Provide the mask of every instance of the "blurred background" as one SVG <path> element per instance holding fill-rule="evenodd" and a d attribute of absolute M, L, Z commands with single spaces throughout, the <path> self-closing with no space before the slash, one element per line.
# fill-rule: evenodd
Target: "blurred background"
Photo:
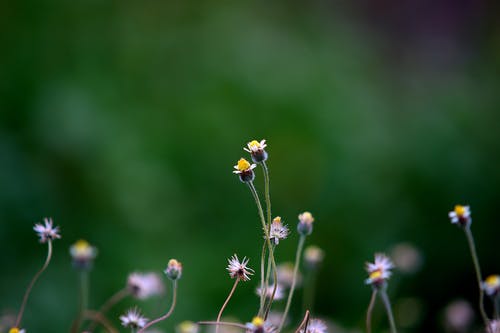
<path fill-rule="evenodd" d="M 231 254 L 250 257 L 250 266 L 257 270 L 262 242 L 256 208 L 248 188 L 231 173 L 248 140 L 267 138 L 273 209 L 295 231 L 298 214 L 307 209 L 316 217 L 315 230 L 306 243 L 320 246 L 326 254 L 317 276 L 313 315 L 332 322 L 330 332 L 364 331 L 364 318 L 371 291 L 364 283 L 364 265 L 379 250 L 395 256 L 405 254 L 417 260 L 414 268 L 396 270 L 388 289 L 402 333 L 455 331 L 445 325 L 446 307 L 455 300 L 470 302 L 476 318 L 463 332 L 478 330 L 477 287 L 464 233 L 450 223 L 447 214 L 456 203 L 471 204 L 473 228 L 484 276 L 500 272 L 498 257 L 500 162 L 500 75 L 500 27 L 498 2 L 493 0 L 275 1 L 191 1 L 6 1 L 0 2 L 0 312 L 7 315 L 17 312 L 26 286 L 45 258 L 46 246 L 39 243 L 31 227 L 48 215 L 61 227 L 62 239 L 55 242 L 52 263 L 33 289 L 22 325 L 30 332 L 67 332 L 78 308 L 78 279 L 67 250 L 77 239 L 84 238 L 100 249 L 90 279 L 90 306 L 96 308 L 124 285 L 131 271 L 162 271 L 170 258 L 177 258 L 185 265 L 175 315 L 157 327 L 170 333 L 181 320 L 213 320 L 232 285 L 225 268 Z M 256 313 L 259 299 L 253 294 L 259 278 L 239 286 L 225 313 L 245 323 Z M 164 311 L 170 303 L 170 288 L 164 298 L 143 302 L 127 299 L 116 306 L 109 316 L 117 328 L 119 315 L 136 303 L 150 319 Z M 293 261 L 298 237 L 295 232 L 277 249 L 278 261 Z M 374 315 L 374 332 L 385 332 L 389 326 L 379 302 Z M 298 290 L 291 316 L 294 324 L 301 320 L 302 290 Z M 263 194 L 263 175 L 257 168 L 256 187 Z"/>

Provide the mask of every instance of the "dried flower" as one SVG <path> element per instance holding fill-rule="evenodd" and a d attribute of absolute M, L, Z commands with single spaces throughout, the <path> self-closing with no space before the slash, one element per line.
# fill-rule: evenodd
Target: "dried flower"
<path fill-rule="evenodd" d="M 272 242 L 277 245 L 278 244 L 280 239 L 284 239 L 288 236 L 289 232 L 289 230 L 287 226 L 282 224 L 281 221 L 281 217 L 277 216 L 279 217 L 274 218 L 271 224 L 269 237 Z"/>
<path fill-rule="evenodd" d="M 73 264 L 76 268 L 83 269 L 87 269 L 91 267 L 93 261 L 97 255 L 97 249 L 93 246 L 90 245 L 87 241 L 83 240 L 79 240 L 70 247 L 70 254 L 73 260 Z"/>
<path fill-rule="evenodd" d="M 311 213 L 306 211 L 298 216 L 299 220 L 297 227 L 299 234 L 306 236 L 311 234 L 313 229 L 313 225 L 314 219 Z"/>
<path fill-rule="evenodd" d="M 277 284 L 276 289 L 273 300 L 275 301 L 283 299 L 285 297 L 284 288 L 279 284 Z M 275 284 L 270 284 L 266 289 L 265 297 L 270 299 L 272 296 Z M 256 290 L 256 294 L 260 296 L 262 292 L 262 288 L 258 287 Z"/>
<path fill-rule="evenodd" d="M 392 261 L 388 257 L 383 254 L 377 253 L 375 255 L 375 259 L 374 263 L 366 263 L 366 269 L 369 274 L 369 278 L 365 280 L 365 283 L 378 287 L 382 286 L 386 280 L 388 280 L 392 273 L 391 273 L 390 269 L 394 268 Z"/>
<path fill-rule="evenodd" d="M 311 319 L 308 324 L 306 332 L 304 332 L 304 329 L 300 330 L 300 333 L 326 333 L 328 332 L 328 328 L 326 324 L 322 320 L 316 319 Z"/>
<path fill-rule="evenodd" d="M 500 291 L 500 276 L 498 275 L 489 275 L 481 285 L 485 293 L 489 296 L 497 296 Z"/>
<path fill-rule="evenodd" d="M 254 180 L 255 176 L 253 170 L 256 166 L 256 164 L 251 164 L 245 159 L 243 158 L 242 157 L 234 167 L 235 169 L 237 169 L 232 172 L 240 176 L 240 180 L 243 182 L 250 182 Z"/>
<path fill-rule="evenodd" d="M 457 224 L 463 227 L 469 227 L 472 221 L 471 216 L 470 206 L 456 205 L 453 211 L 450 211 L 448 215 L 450 219 L 452 224 Z"/>
<path fill-rule="evenodd" d="M 236 278 L 245 281 L 251 280 L 250 279 L 249 275 L 253 275 L 254 270 L 247 266 L 249 260 L 245 256 L 243 259 L 241 263 L 240 262 L 236 254 L 234 254 L 228 261 L 229 263 L 227 269 L 231 278 Z"/>
<path fill-rule="evenodd" d="M 10 329 L 9 332 L 10 333 L 24 333 L 27 331 L 24 329 L 20 329 L 16 327 L 14 327 Z"/>
<path fill-rule="evenodd" d="M 267 160 L 268 156 L 267 152 L 263 149 L 267 147 L 266 143 L 266 140 L 262 140 L 259 142 L 255 140 L 252 141 L 248 143 L 247 144 L 247 148 L 244 148 L 244 150 L 250 153 L 252 158 L 253 162 L 258 163 L 259 163 L 263 162 Z"/>
<path fill-rule="evenodd" d="M 159 275 L 155 273 L 140 273 L 134 272 L 129 275 L 127 281 L 127 289 L 134 298 L 141 299 L 146 299 L 152 296 L 159 295 L 163 293 L 164 287 L 161 279 Z"/>
<path fill-rule="evenodd" d="M 307 266 L 311 269 L 315 269 L 323 260 L 324 256 L 325 255 L 323 250 L 317 246 L 313 245 L 309 245 L 304 251 L 304 261 L 306 265 Z"/>
<path fill-rule="evenodd" d="M 124 327 L 137 328 L 141 328 L 145 326 L 148 320 L 148 319 L 142 316 L 140 312 L 137 308 L 133 308 L 128 310 L 125 314 L 125 315 L 120 316 L 120 318 L 121 322 Z"/>
<path fill-rule="evenodd" d="M 182 264 L 175 259 L 170 259 L 168 263 L 167 267 L 164 272 L 169 279 L 174 280 L 180 279 L 180 278 L 182 274 Z"/>
<path fill-rule="evenodd" d="M 33 228 L 40 238 L 40 242 L 45 244 L 48 240 L 52 240 L 57 239 L 62 237 L 59 234 L 59 227 L 53 227 L 53 222 L 51 218 L 44 218 L 44 225 L 37 223 Z"/>

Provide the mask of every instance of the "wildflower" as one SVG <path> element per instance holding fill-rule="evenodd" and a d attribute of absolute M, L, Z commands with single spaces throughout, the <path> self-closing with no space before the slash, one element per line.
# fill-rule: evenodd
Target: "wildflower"
<path fill-rule="evenodd" d="M 24 333 L 26 332 L 25 329 L 20 329 L 16 327 L 14 327 L 10 329 L 9 332 L 10 333 Z"/>
<path fill-rule="evenodd" d="M 240 280 L 246 281 L 250 280 L 250 279 L 249 275 L 253 275 L 254 270 L 247 266 L 249 260 L 245 256 L 243 259 L 241 263 L 240 262 L 236 254 L 235 254 L 229 259 L 228 260 L 229 264 L 227 268 L 227 269 L 231 278 L 236 278 Z"/>
<path fill-rule="evenodd" d="M 247 144 L 247 148 L 244 148 L 244 150 L 250 153 L 252 158 L 253 162 L 258 163 L 259 163 L 263 162 L 267 160 L 268 156 L 267 152 L 263 149 L 267 147 L 266 143 L 266 140 L 262 140 L 259 142 L 255 140 L 252 141 L 248 143 Z"/>
<path fill-rule="evenodd" d="M 180 279 L 180 278 L 182 274 L 182 264 L 175 259 L 170 259 L 168 263 L 167 267 L 164 272 L 169 279 L 174 280 Z"/>
<path fill-rule="evenodd" d="M 311 213 L 306 211 L 298 216 L 299 220 L 299 222 L 297 228 L 298 231 L 300 235 L 306 236 L 311 234 L 313 229 L 313 225 L 314 219 Z"/>
<path fill-rule="evenodd" d="M 278 284 L 283 285 L 281 286 L 289 287 L 292 285 L 293 277 L 294 266 L 293 263 L 289 262 L 285 262 L 277 266 L 277 272 Z M 297 272 L 296 281 L 296 286 L 300 286 L 302 282 L 302 277 L 299 272 L 298 274 Z"/>
<path fill-rule="evenodd" d="M 97 249 L 93 246 L 92 246 L 86 241 L 81 239 L 74 243 L 70 248 L 70 254 L 73 260 L 73 265 L 77 268 L 83 269 L 87 269 L 91 267 L 93 261 L 97 255 Z"/>
<path fill-rule="evenodd" d="M 239 174 L 241 182 L 251 182 L 254 180 L 255 176 L 253 170 L 256 166 L 256 164 L 250 164 L 246 159 L 242 158 L 239 159 L 238 163 L 233 167 L 237 170 L 232 171 L 234 172 L 232 173 Z"/>
<path fill-rule="evenodd" d="M 487 333 L 500 333 L 500 320 L 496 319 L 498 320 L 493 320 L 488 323 Z"/>
<path fill-rule="evenodd" d="M 304 329 L 300 330 L 300 333 L 327 333 L 328 329 L 327 325 L 322 320 L 316 319 L 311 319 L 308 324 L 306 332 L 304 332 Z"/>
<path fill-rule="evenodd" d="M 245 325 L 247 329 L 246 332 L 249 333 L 275 333 L 277 329 L 262 318 L 257 316 L 253 318 L 251 322 Z"/>
<path fill-rule="evenodd" d="M 468 206 L 459 205 L 455 205 L 454 210 L 450 211 L 448 215 L 450 219 L 452 224 L 457 224 L 463 227 L 467 227 L 472 223 L 470 207 Z"/>
<path fill-rule="evenodd" d="M 141 299 L 146 299 L 152 296 L 159 295 L 163 293 L 164 289 L 163 284 L 160 277 L 155 273 L 135 273 L 137 272 L 129 274 L 127 281 L 127 289 L 134 298 Z"/>
<path fill-rule="evenodd" d="M 125 315 L 120 316 L 120 318 L 121 322 L 124 327 L 137 328 L 141 328 L 145 326 L 148 320 L 148 319 L 142 316 L 137 308 L 132 308 L 134 309 L 129 309 L 125 314 Z"/>
<path fill-rule="evenodd" d="M 311 245 L 306 248 L 304 252 L 304 260 L 306 265 L 311 269 L 313 269 L 317 267 L 322 261 L 325 255 L 323 250 L 317 246 L 313 245 Z"/>
<path fill-rule="evenodd" d="M 375 254 L 375 259 L 374 263 L 366 263 L 366 269 L 369 274 L 369 278 L 365 280 L 365 284 L 370 284 L 376 287 L 382 286 L 386 280 L 388 280 L 392 273 L 391 273 L 390 269 L 394 268 L 392 261 L 388 257 L 383 254 L 377 253 L 379 254 Z"/>
<path fill-rule="evenodd" d="M 500 276 L 498 275 L 489 275 L 481 285 L 483 290 L 489 296 L 495 297 L 500 291 Z"/>
<path fill-rule="evenodd" d="M 279 284 L 276 284 L 276 289 L 273 300 L 275 301 L 283 299 L 285 295 L 283 287 Z M 274 284 L 267 286 L 265 297 L 270 299 L 272 296 L 275 285 Z M 262 288 L 258 287 L 256 290 L 256 294 L 260 296 L 262 292 Z"/>
<path fill-rule="evenodd" d="M 199 329 L 198 325 L 194 323 L 191 321 L 184 321 L 177 325 L 176 330 L 177 333 L 198 333 Z"/>
<path fill-rule="evenodd" d="M 284 239 L 288 236 L 289 232 L 289 230 L 287 226 L 282 224 L 281 221 L 281 217 L 277 216 L 279 217 L 274 218 L 271 224 L 269 237 L 272 242 L 277 245 L 278 244 L 280 239 Z"/>
<path fill-rule="evenodd" d="M 62 237 L 59 234 L 59 227 L 53 227 L 53 222 L 51 218 L 44 218 L 44 225 L 37 223 L 33 228 L 40 238 L 40 242 L 42 243 L 46 243 L 47 241 L 57 239 Z"/>

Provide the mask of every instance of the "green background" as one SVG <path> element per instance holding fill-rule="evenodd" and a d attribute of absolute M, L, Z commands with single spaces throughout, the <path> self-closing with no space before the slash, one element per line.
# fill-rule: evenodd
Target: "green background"
<path fill-rule="evenodd" d="M 30 278 L 43 262 L 46 247 L 39 244 L 31 226 L 50 215 L 61 228 L 62 239 L 55 242 L 54 260 L 33 290 L 22 325 L 30 332 L 67 332 L 78 307 L 77 276 L 70 264 L 69 245 L 83 237 L 100 249 L 91 278 L 90 306 L 96 308 L 123 285 L 131 271 L 162 271 L 171 257 L 184 264 L 177 309 L 171 319 L 157 326 L 170 332 L 179 321 L 214 319 L 232 284 L 224 267 L 232 253 L 250 257 L 250 265 L 257 270 L 261 240 L 258 216 L 248 188 L 231 173 L 248 140 L 267 138 L 274 215 L 280 215 L 294 231 L 298 213 L 309 209 L 316 217 L 315 230 L 308 240 L 327 252 L 318 280 L 314 314 L 349 328 L 363 329 L 370 288 L 364 285 L 364 261 L 372 260 L 374 252 L 389 251 L 396 243 L 409 242 L 421 251 L 424 265 L 414 276 L 396 273 L 388 289 L 392 299 L 417 298 L 421 317 L 403 333 L 442 331 L 442 310 L 452 299 L 465 298 L 476 307 L 477 287 L 463 232 L 450 224 L 446 214 L 457 203 L 472 205 L 473 227 L 484 274 L 499 272 L 498 246 L 499 139 L 500 27 L 496 19 L 494 2 L 387 2 L 299 1 L 280 2 L 42 1 L 7 1 L 0 3 L 0 312 L 16 312 Z M 253 294 L 258 278 L 241 285 L 226 311 L 245 323 L 256 313 L 259 299 Z M 109 316 L 118 326 L 117 315 L 136 302 L 150 319 L 169 305 L 168 297 L 160 301 L 121 302 Z M 297 238 L 296 232 L 280 244 L 277 255 L 280 261 L 293 261 Z M 388 328 L 379 303 L 374 318 L 375 331 Z M 301 292 L 291 314 L 299 321 Z M 262 173 L 257 169 L 256 187 L 262 192 Z"/>

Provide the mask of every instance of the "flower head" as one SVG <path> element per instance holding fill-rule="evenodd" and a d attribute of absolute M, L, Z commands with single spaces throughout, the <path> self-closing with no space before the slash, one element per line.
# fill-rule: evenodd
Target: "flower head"
<path fill-rule="evenodd" d="M 9 333 L 24 333 L 26 332 L 25 329 L 20 329 L 16 327 L 12 327 L 9 331 Z"/>
<path fill-rule="evenodd" d="M 146 299 L 152 296 L 159 295 L 163 293 L 164 287 L 161 279 L 159 275 L 155 273 L 140 273 L 134 272 L 129 275 L 127 281 L 127 289 L 134 298 L 141 299 Z"/>
<path fill-rule="evenodd" d="M 314 219 L 311 213 L 306 211 L 298 216 L 299 220 L 297 227 L 299 234 L 306 236 L 311 234 L 313 229 L 313 225 Z"/>
<path fill-rule="evenodd" d="M 140 312 L 137 308 L 132 308 L 127 311 L 124 315 L 120 316 L 120 318 L 121 322 L 124 327 L 137 328 L 141 328 L 145 326 L 148 320 L 148 319 L 142 316 Z"/>
<path fill-rule="evenodd" d="M 246 160 L 247 159 L 241 158 L 238 162 L 233 168 L 237 169 L 232 172 L 240 176 L 240 180 L 243 182 L 250 182 L 254 180 L 255 176 L 253 170 L 256 166 L 256 164 L 249 164 L 251 163 Z"/>
<path fill-rule="evenodd" d="M 180 278 L 182 274 L 182 264 L 175 259 L 170 259 L 168 263 L 167 267 L 164 272 L 169 279 L 174 280 L 180 279 Z"/>
<path fill-rule="evenodd" d="M 93 261 L 97 255 L 97 249 L 93 246 L 92 246 L 86 241 L 81 239 L 74 243 L 70 248 L 70 254 L 73 260 L 73 265 L 77 268 L 83 269 L 87 269 L 91 267 Z"/>
<path fill-rule="evenodd" d="M 33 228 L 40 238 L 40 243 L 45 243 L 50 240 L 50 241 L 55 239 L 62 238 L 59 234 L 59 227 L 53 227 L 53 222 L 51 218 L 44 218 L 44 225 L 43 225 L 39 223 L 35 224 L 34 228 Z"/>
<path fill-rule="evenodd" d="M 267 152 L 263 149 L 267 147 L 266 143 L 266 140 L 262 140 L 259 142 L 256 140 L 252 140 L 251 142 L 247 143 L 247 148 L 244 148 L 244 150 L 250 153 L 253 161 L 256 163 L 260 163 L 265 161 L 266 159 L 267 161 L 268 156 Z"/>
<path fill-rule="evenodd" d="M 247 266 L 249 259 L 245 257 L 243 259 L 241 263 L 240 262 L 236 254 L 235 254 L 230 258 L 228 260 L 229 263 L 227 269 L 231 278 L 236 278 L 241 280 L 246 281 L 250 280 L 250 275 L 253 275 L 254 270 Z"/>
<path fill-rule="evenodd" d="M 390 269 L 394 268 L 392 261 L 388 257 L 383 254 L 377 253 L 379 254 L 375 254 L 375 259 L 374 263 L 366 263 L 366 269 L 369 274 L 369 278 L 365 280 L 365 284 L 370 284 L 377 287 L 381 286 L 388 280 L 392 273 L 391 273 Z"/>
<path fill-rule="evenodd" d="M 454 210 L 450 211 L 448 215 L 450 219 L 452 224 L 456 224 L 461 226 L 463 227 L 469 227 L 472 221 L 471 216 L 470 206 L 459 205 L 455 205 Z"/>
<path fill-rule="evenodd" d="M 301 330 L 300 333 L 327 333 L 328 332 L 328 328 L 326 324 L 322 320 L 316 319 L 310 319 L 309 324 L 308 323 L 306 332 L 304 332 L 304 329 Z"/>
<path fill-rule="evenodd" d="M 279 283 L 276 285 L 276 289 L 273 300 L 275 301 L 283 299 L 285 296 L 284 289 Z M 275 285 L 271 284 L 264 290 L 266 291 L 265 296 L 266 298 L 271 299 Z M 262 288 L 258 287 L 256 290 L 256 294 L 260 296 L 262 292 Z"/>
<path fill-rule="evenodd" d="M 317 267 L 322 261 L 325 255 L 323 250 L 317 246 L 313 245 L 309 245 L 304 251 L 304 261 L 307 266 L 311 269 L 313 269 Z"/>
<path fill-rule="evenodd" d="M 278 244 L 280 239 L 284 239 L 288 236 L 289 232 L 289 230 L 287 226 L 282 224 L 281 221 L 281 217 L 277 216 L 279 217 L 274 218 L 271 224 L 269 237 L 272 242 L 277 245 Z"/>
<path fill-rule="evenodd" d="M 490 333 L 500 333 L 500 320 L 491 320 L 488 324 L 487 332 Z"/>
<path fill-rule="evenodd" d="M 498 275 L 489 275 L 481 285 L 485 293 L 489 296 L 496 296 L 500 291 L 500 276 Z"/>
<path fill-rule="evenodd" d="M 274 333 L 277 331 L 276 328 L 266 321 L 261 317 L 257 316 L 253 318 L 251 322 L 247 323 L 245 325 L 247 329 L 246 332 L 249 333 Z"/>
<path fill-rule="evenodd" d="M 294 264 L 290 262 L 284 262 L 286 263 L 282 263 L 277 266 L 277 276 L 278 284 L 279 284 L 285 287 L 291 287 L 291 286 L 293 282 L 294 270 Z M 302 276 L 299 271 L 298 273 L 297 271 L 296 282 L 296 287 L 301 285 L 302 283 Z"/>

